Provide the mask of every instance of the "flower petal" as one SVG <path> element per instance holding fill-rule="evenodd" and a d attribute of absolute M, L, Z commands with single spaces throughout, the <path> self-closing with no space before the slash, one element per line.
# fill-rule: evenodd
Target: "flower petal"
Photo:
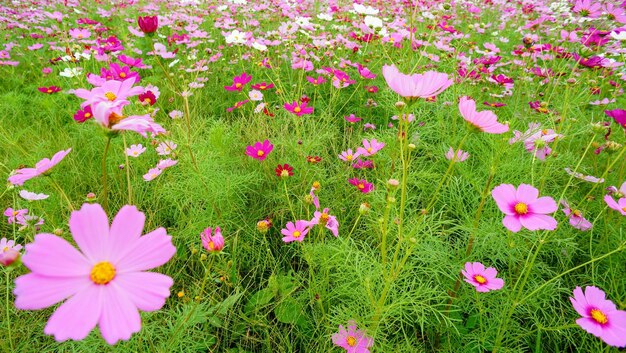
<path fill-rule="evenodd" d="M 109 229 L 108 218 L 102 207 L 98 204 L 90 204 L 84 203 L 80 210 L 72 212 L 69 223 L 70 230 L 74 239 L 88 260 L 95 263 L 105 260 L 107 256 L 105 247 L 109 234 Z"/>
<path fill-rule="evenodd" d="M 117 270 L 118 268 L 120 273 L 124 273 L 142 271 L 148 270 L 165 264 L 175 254 L 176 250 L 172 243 L 171 237 L 167 234 L 165 229 L 161 227 L 141 237 L 132 244 L 128 245 L 125 252 L 120 253 L 113 262 Z"/>
<path fill-rule="evenodd" d="M 106 304 L 102 306 L 102 313 L 98 322 L 101 333 L 106 342 L 111 345 L 115 344 L 118 340 L 128 340 L 133 333 L 139 332 L 141 325 L 141 319 L 138 310 L 131 300 L 126 294 L 122 288 L 115 284 L 110 286 L 106 286 L 102 292 L 103 297 L 102 301 Z"/>
<path fill-rule="evenodd" d="M 65 240 L 55 235 L 42 233 L 35 236 L 35 242 L 26 245 L 26 251 L 22 259 L 24 265 L 32 271 L 41 275 L 53 277 L 65 277 L 88 276 L 91 270 L 91 265 L 83 255 Z"/>
<path fill-rule="evenodd" d="M 522 224 L 521 224 L 518 216 L 508 215 L 506 215 L 503 219 L 503 225 L 508 229 L 513 232 L 517 232 L 521 230 Z"/>
<path fill-rule="evenodd" d="M 559 208 L 553 198 L 545 196 L 547 197 L 542 197 L 538 198 L 534 203 L 529 204 L 529 211 L 533 213 L 549 214 L 554 212 Z"/>
<path fill-rule="evenodd" d="M 112 223 L 109 234 L 109 256 L 123 252 L 126 248 L 128 244 L 131 244 L 138 240 L 142 234 L 145 221 L 145 217 L 144 213 L 139 211 L 135 206 L 126 205 L 119 210 Z"/>
<path fill-rule="evenodd" d="M 503 184 L 494 188 L 492 192 L 492 196 L 497 204 L 499 209 L 504 213 L 508 215 L 514 215 L 511 205 L 515 205 L 517 203 L 516 196 L 516 190 L 514 186 L 510 184 Z"/>
<path fill-rule="evenodd" d="M 43 276 L 36 273 L 30 273 L 18 277 L 15 281 L 15 286 L 14 293 L 16 296 L 15 305 L 18 309 L 27 310 L 36 310 L 45 308 L 53 305 L 81 291 L 91 284 L 87 276 L 77 277 L 55 277 Z"/>
<path fill-rule="evenodd" d="M 53 313 L 44 329 L 44 333 L 50 335 L 54 335 L 55 339 L 60 342 L 68 339 L 79 340 L 84 339 L 96 325 L 100 317 L 102 306 L 102 295 L 100 286 L 94 285 L 90 285 L 79 292 L 64 303 Z"/>
<path fill-rule="evenodd" d="M 134 273 L 129 273 L 121 274 L 115 278 L 115 283 L 124 290 L 126 294 L 136 307 L 143 311 L 152 311 L 159 310 L 164 304 L 166 299 L 170 294 L 170 289 L 173 284 L 173 280 L 168 276 L 159 273 L 147 272 L 138 272 Z"/>

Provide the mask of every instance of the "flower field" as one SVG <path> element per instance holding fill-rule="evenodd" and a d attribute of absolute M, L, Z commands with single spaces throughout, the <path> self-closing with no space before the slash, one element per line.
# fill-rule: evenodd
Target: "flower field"
<path fill-rule="evenodd" d="M 0 3 L 0 177 L 5 181 L 0 193 L 0 350 L 4 352 L 317 352 L 380 353 L 423 352 L 617 352 L 626 347 L 626 52 L 626 2 L 611 0 L 542 1 L 472 0 L 217 0 L 13 1 Z"/>

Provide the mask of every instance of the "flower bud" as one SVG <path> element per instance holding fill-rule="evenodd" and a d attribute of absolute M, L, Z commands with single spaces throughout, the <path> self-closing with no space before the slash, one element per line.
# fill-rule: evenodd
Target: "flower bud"
<path fill-rule="evenodd" d="M 371 207 L 368 203 L 364 202 L 362 202 L 359 208 L 359 213 L 362 215 L 368 214 L 371 209 Z"/>

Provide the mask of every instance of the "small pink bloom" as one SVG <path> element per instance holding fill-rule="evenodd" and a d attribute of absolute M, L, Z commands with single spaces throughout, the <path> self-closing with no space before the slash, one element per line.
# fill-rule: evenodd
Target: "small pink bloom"
<path fill-rule="evenodd" d="M 302 242 L 307 234 L 309 230 L 309 222 L 305 220 L 297 220 L 294 225 L 293 221 L 286 224 L 286 228 L 281 230 L 281 233 L 285 236 L 281 239 L 286 243 L 295 241 Z"/>
<path fill-rule="evenodd" d="M 569 219 L 569 223 L 576 229 L 584 231 L 591 229 L 593 224 L 583 217 L 581 211 L 577 210 L 571 210 L 570 206 L 565 200 L 561 200 L 560 204 L 564 207 L 562 210 Z"/>
<path fill-rule="evenodd" d="M 51 94 L 56 93 L 61 91 L 61 88 L 57 86 L 52 86 L 48 87 L 39 87 L 38 90 L 43 93 L 47 94 Z"/>
<path fill-rule="evenodd" d="M 24 199 L 30 201 L 35 201 L 47 199 L 50 196 L 42 193 L 36 193 L 28 191 L 23 189 L 24 190 L 20 190 L 19 195 Z"/>
<path fill-rule="evenodd" d="M 20 186 L 24 184 L 24 182 L 28 180 L 39 176 L 47 172 L 57 164 L 62 161 L 65 157 L 71 151 L 71 147 L 69 149 L 62 151 L 57 152 L 51 159 L 45 158 L 38 162 L 37 163 L 34 168 L 22 168 L 15 171 L 8 179 L 11 184 Z"/>
<path fill-rule="evenodd" d="M 141 318 L 138 311 L 157 311 L 163 306 L 173 282 L 169 276 L 147 271 L 167 263 L 176 252 L 171 239 L 162 227 L 142 236 L 146 216 L 134 206 L 123 206 L 110 224 L 107 215 L 99 204 L 84 204 L 80 210 L 73 212 L 68 223 L 74 242 L 79 246 L 80 252 L 66 240 L 53 234 L 36 234 L 33 243 L 26 245 L 26 251 L 22 258 L 24 265 L 32 271 L 15 279 L 15 306 L 22 310 L 40 310 L 62 302 L 51 316 L 43 332 L 54 336 L 57 341 L 82 340 L 98 325 L 102 336 L 111 346 L 120 340 L 126 340 L 141 329 Z"/>
<path fill-rule="evenodd" d="M 215 233 L 216 234 L 212 235 L 212 228 L 208 226 L 201 234 L 202 245 L 207 251 L 212 252 L 219 252 L 223 249 L 225 244 L 224 239 L 222 235 L 220 227 L 215 227 Z"/>
<path fill-rule="evenodd" d="M 362 154 L 359 152 L 353 153 L 352 149 L 348 149 L 347 151 L 342 151 L 342 152 L 338 157 L 342 160 L 347 162 L 351 162 L 360 156 Z"/>
<path fill-rule="evenodd" d="M 246 155 L 258 160 L 262 161 L 266 159 L 269 154 L 273 149 L 274 146 L 267 139 L 262 142 L 257 142 L 253 145 L 246 147 Z"/>
<path fill-rule="evenodd" d="M 301 102 L 295 101 L 291 103 L 286 103 L 284 104 L 284 108 L 288 111 L 298 116 L 301 116 L 305 114 L 312 114 L 315 108 L 311 107 L 307 107 L 308 102 Z"/>
<path fill-rule="evenodd" d="M 604 291 L 594 286 L 587 286 L 584 292 L 580 287 L 576 287 L 570 300 L 574 308 L 582 317 L 575 321 L 581 328 L 599 338 L 609 345 L 616 347 L 626 347 L 626 311 L 618 310 L 613 302 L 606 299 L 606 295 Z"/>
<path fill-rule="evenodd" d="M 359 147 L 357 150 L 357 153 L 362 156 L 367 157 L 375 155 L 376 153 L 382 149 L 385 145 L 383 142 L 380 142 L 375 139 L 373 139 L 370 141 L 366 140 L 368 139 L 363 139 L 363 147 Z"/>
<path fill-rule="evenodd" d="M 374 189 L 374 185 L 373 184 L 368 182 L 364 179 L 360 180 L 356 178 L 353 178 L 348 180 L 350 184 L 354 185 L 360 191 L 365 194 L 366 194 L 370 192 Z"/>
<path fill-rule="evenodd" d="M 547 215 L 556 211 L 558 207 L 555 201 L 550 197 L 538 197 L 539 191 L 531 185 L 526 184 L 522 184 L 516 189 L 512 184 L 501 184 L 492 190 L 492 195 L 499 208 L 505 215 L 503 223 L 506 228 L 513 232 L 518 232 L 523 226 L 531 231 L 538 230 L 555 230 L 557 226 L 557 221 L 552 217 Z"/>
<path fill-rule="evenodd" d="M 9 266 L 19 258 L 20 254 L 19 252 L 23 247 L 19 244 L 15 244 L 14 240 L 7 240 L 5 237 L 0 240 L 0 265 L 5 266 Z"/>
<path fill-rule="evenodd" d="M 429 71 L 422 74 L 418 74 L 408 75 L 400 73 L 398 69 L 393 65 L 384 65 L 382 71 L 384 77 L 387 83 L 392 90 L 401 96 L 408 99 L 427 98 L 433 97 L 438 95 L 454 83 L 447 74 L 433 71 Z"/>
<path fill-rule="evenodd" d="M 487 111 L 477 112 L 476 108 L 476 104 L 474 100 L 465 96 L 460 99 L 459 108 L 461 114 L 465 120 L 481 131 L 494 134 L 500 134 L 509 131 L 509 126 L 502 124 L 497 121 L 497 117 L 492 111 Z"/>
<path fill-rule="evenodd" d="M 337 220 L 335 216 L 329 215 L 329 209 L 325 208 L 322 212 L 317 211 L 314 213 L 314 217 L 309 223 L 310 226 L 316 225 L 320 225 L 325 227 L 330 230 L 332 234 L 336 237 L 338 236 L 338 229 L 339 225 Z"/>
<path fill-rule="evenodd" d="M 162 169 L 158 168 L 151 168 L 144 176 L 143 174 L 143 179 L 146 181 L 151 181 L 158 177 L 162 172 Z"/>
<path fill-rule="evenodd" d="M 332 341 L 334 345 L 345 349 L 347 353 L 370 353 L 369 349 L 373 344 L 373 340 L 371 337 L 367 337 L 363 331 L 357 329 L 357 325 L 354 321 L 350 321 L 347 331 L 341 324 L 339 327 L 339 332 L 332 335 Z"/>
<path fill-rule="evenodd" d="M 351 123 L 355 123 L 360 121 L 363 119 L 359 117 L 357 117 L 353 114 L 348 115 L 350 116 L 344 116 L 344 118 L 347 122 Z"/>
<path fill-rule="evenodd" d="M 224 88 L 228 91 L 237 91 L 241 92 L 246 84 L 251 81 L 252 78 L 253 77 L 244 72 L 239 76 L 235 76 L 233 79 L 233 84 L 230 86 L 224 86 Z"/>
<path fill-rule="evenodd" d="M 23 224 L 24 218 L 24 216 L 28 213 L 28 209 L 25 209 L 15 210 L 12 208 L 7 208 L 4 212 L 4 216 L 8 217 L 7 218 L 8 224 L 12 224 L 15 223 L 19 224 Z"/>
<path fill-rule="evenodd" d="M 133 157 L 137 157 L 146 151 L 146 148 L 141 145 L 142 144 L 138 144 L 136 145 L 132 145 L 128 148 L 125 151 L 127 155 Z"/>
<path fill-rule="evenodd" d="M 466 152 L 462 150 L 457 150 L 456 153 L 452 147 L 451 147 L 445 155 L 446 159 L 455 161 L 456 162 L 462 162 L 466 160 L 469 156 L 469 153 Z"/>
<path fill-rule="evenodd" d="M 497 274 L 497 270 L 493 267 L 485 268 L 483 264 L 479 262 L 467 262 L 465 265 L 465 270 L 462 270 L 462 273 L 465 278 L 464 280 L 476 287 L 477 292 L 487 292 L 493 290 L 500 290 L 504 285 L 504 279 L 496 278 Z"/>
<path fill-rule="evenodd" d="M 160 160 L 157 164 L 157 168 L 164 170 L 177 164 L 178 162 L 177 160 L 173 160 L 169 158 L 168 159 L 164 159 Z"/>

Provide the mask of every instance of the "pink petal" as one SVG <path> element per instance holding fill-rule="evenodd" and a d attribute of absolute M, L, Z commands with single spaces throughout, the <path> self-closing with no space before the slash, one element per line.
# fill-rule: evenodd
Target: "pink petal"
<path fill-rule="evenodd" d="M 533 203 L 537 200 L 539 193 L 538 189 L 534 188 L 532 185 L 524 184 L 520 184 L 517 190 L 516 194 L 516 198 L 518 202 L 522 202 L 528 205 Z"/>
<path fill-rule="evenodd" d="M 147 272 L 138 272 L 136 273 L 128 273 L 119 275 L 115 279 L 115 284 L 122 289 L 137 308 L 143 311 L 153 311 L 161 309 L 164 304 L 166 299 L 170 294 L 170 289 L 173 284 L 173 280 L 168 276 L 159 273 Z"/>
<path fill-rule="evenodd" d="M 32 271 L 38 274 L 53 277 L 65 277 L 88 276 L 91 270 L 91 265 L 79 251 L 78 251 L 65 240 L 55 235 L 42 233 L 35 236 L 35 242 L 26 245 L 26 252 L 22 259 L 24 265 Z"/>
<path fill-rule="evenodd" d="M 520 223 L 526 228 L 532 231 L 537 230 L 555 230 L 557 227 L 557 221 L 553 218 L 547 215 L 539 214 L 529 214 L 519 217 Z"/>
<path fill-rule="evenodd" d="M 492 192 L 492 196 L 497 204 L 499 209 L 504 213 L 508 215 L 514 215 L 511 205 L 515 205 L 517 202 L 516 197 L 515 199 L 516 190 L 514 186 L 510 184 L 503 184 L 494 188 Z"/>
<path fill-rule="evenodd" d="M 602 333 L 602 326 L 599 324 L 593 319 L 585 317 L 576 320 L 576 323 L 582 328 L 589 333 L 590 333 L 598 337 L 600 337 Z"/>
<path fill-rule="evenodd" d="M 115 344 L 118 340 L 128 340 L 133 333 L 139 332 L 141 325 L 141 319 L 137 309 L 131 300 L 126 294 L 123 289 L 116 285 L 106 286 L 102 292 L 103 297 L 102 300 L 104 304 L 102 308 L 102 312 L 98 324 L 102 335 L 106 342 L 111 345 Z"/>
<path fill-rule="evenodd" d="M 148 270 L 165 264 L 175 254 L 176 250 L 172 243 L 171 237 L 167 234 L 165 229 L 161 227 L 141 237 L 133 243 L 127 245 L 126 251 L 121 253 L 113 260 L 114 266 L 118 269 L 120 274 L 125 273 Z"/>
<path fill-rule="evenodd" d="M 74 239 L 84 254 L 93 264 L 107 259 L 105 247 L 109 234 L 109 229 L 108 218 L 102 207 L 98 204 L 90 204 L 84 203 L 80 210 L 72 212 L 69 223 L 70 230 Z"/>
<path fill-rule="evenodd" d="M 551 197 L 542 197 L 538 198 L 534 203 L 529 204 L 529 208 L 530 212 L 537 213 L 547 214 L 555 212 L 558 208 L 556 202 Z"/>
<path fill-rule="evenodd" d="M 103 304 L 102 299 L 102 295 L 100 286 L 94 285 L 90 285 L 79 292 L 64 303 L 53 313 L 44 329 L 44 334 L 53 335 L 57 341 L 64 341 L 68 339 L 79 340 L 84 339 L 96 325 L 100 316 Z"/>
<path fill-rule="evenodd" d="M 142 234 L 145 220 L 145 215 L 134 206 L 126 205 L 120 209 L 118 213 L 113 220 L 109 234 L 109 256 L 123 252 L 126 248 L 128 244 L 131 244 L 138 240 Z"/>
<path fill-rule="evenodd" d="M 570 300 L 574 308 L 578 313 L 580 315 L 584 317 L 588 316 L 588 308 L 589 306 L 583 293 L 581 288 L 577 286 L 573 293 L 574 294 L 574 298 L 570 298 Z"/>
<path fill-rule="evenodd" d="M 484 275 L 484 272 L 485 268 L 483 264 L 479 262 L 473 262 L 472 265 L 473 273 L 475 274 Z"/>
<path fill-rule="evenodd" d="M 517 232 L 521 230 L 522 225 L 520 221 L 518 216 L 506 215 L 503 219 L 503 225 L 508 229 L 513 232 Z"/>
<path fill-rule="evenodd" d="M 91 284 L 91 282 L 87 276 L 75 277 L 52 277 L 44 276 L 34 273 L 29 273 L 18 277 L 15 281 L 15 286 L 14 293 L 16 296 L 15 305 L 18 309 L 27 310 L 36 310 L 45 308 L 53 305 L 79 292 Z"/>
<path fill-rule="evenodd" d="M 497 290 L 501 289 L 504 285 L 504 280 L 500 278 L 494 278 L 487 283 L 487 287 L 492 290 Z"/>

